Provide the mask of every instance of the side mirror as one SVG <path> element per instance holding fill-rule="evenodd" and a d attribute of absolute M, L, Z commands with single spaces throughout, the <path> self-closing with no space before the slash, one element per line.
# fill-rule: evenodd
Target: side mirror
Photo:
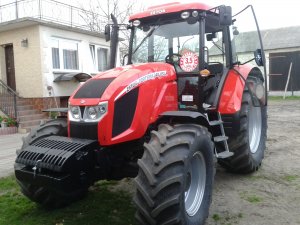
<path fill-rule="evenodd" d="M 226 6 L 222 5 L 223 6 L 219 6 L 219 21 L 220 25 L 228 25 L 228 26 L 232 25 L 232 8 L 230 6 Z"/>
<path fill-rule="evenodd" d="M 262 53 L 261 49 L 256 49 L 254 52 L 254 57 L 255 61 L 258 66 L 264 66 L 263 57 L 262 58 Z"/>
<path fill-rule="evenodd" d="M 105 32 L 104 30 L 105 38 L 106 42 L 110 41 L 110 36 L 111 32 L 110 29 L 110 25 L 107 24 L 105 27 Z"/>

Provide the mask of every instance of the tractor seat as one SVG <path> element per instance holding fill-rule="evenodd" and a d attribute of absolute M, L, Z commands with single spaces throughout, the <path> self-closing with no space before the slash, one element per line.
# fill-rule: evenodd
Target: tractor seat
<path fill-rule="evenodd" d="M 216 75 L 221 74 L 223 73 L 223 69 L 224 67 L 222 63 L 217 62 L 213 62 L 209 64 L 207 68 L 210 72 L 212 75 Z"/>
<path fill-rule="evenodd" d="M 212 62 L 214 63 L 210 63 L 207 68 L 212 76 L 209 76 L 203 89 L 204 93 L 204 97 L 205 101 L 206 104 L 213 105 L 218 88 L 218 84 L 224 71 L 224 67 L 222 63 L 216 62 Z"/>

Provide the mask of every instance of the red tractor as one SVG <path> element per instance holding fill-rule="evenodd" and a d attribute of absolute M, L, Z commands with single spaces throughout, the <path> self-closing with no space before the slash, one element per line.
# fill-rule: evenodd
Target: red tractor
<path fill-rule="evenodd" d="M 229 6 L 220 6 L 213 8 L 201 3 L 172 3 L 149 8 L 143 12 L 131 16 L 127 28 L 131 31 L 129 50 L 126 66 L 114 68 L 119 25 L 113 16 L 113 24 L 106 26 L 106 37 L 111 40 L 111 69 L 101 73 L 87 81 L 75 91 L 69 100 L 68 117 L 49 121 L 30 133 L 17 156 L 15 166 L 15 175 L 24 195 L 36 202 L 48 207 L 59 207 L 68 204 L 82 196 L 94 182 L 102 179 L 117 180 L 126 177 L 135 177 L 136 191 L 134 199 L 137 209 L 136 218 L 140 224 L 203 224 L 208 215 L 212 194 L 216 160 L 229 171 L 240 173 L 250 173 L 258 170 L 264 156 L 266 138 L 267 116 L 265 60 L 259 31 L 252 6 L 247 7 L 233 17 Z M 245 20 L 239 18 L 248 12 L 247 28 L 251 22 L 250 17 L 257 31 L 239 32 Z"/>

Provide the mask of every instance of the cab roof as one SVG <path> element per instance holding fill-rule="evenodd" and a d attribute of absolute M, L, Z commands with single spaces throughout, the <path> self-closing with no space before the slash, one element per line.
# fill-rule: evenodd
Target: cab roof
<path fill-rule="evenodd" d="M 172 2 L 174 3 L 169 3 L 150 7 L 143 12 L 138 13 L 134 14 L 129 17 L 129 21 L 136 20 L 134 19 L 139 19 L 143 18 L 156 16 L 161 15 L 172 13 L 179 12 L 187 10 L 208 10 L 212 8 L 214 8 L 205 4 L 196 2 L 194 3 L 188 3 Z"/>

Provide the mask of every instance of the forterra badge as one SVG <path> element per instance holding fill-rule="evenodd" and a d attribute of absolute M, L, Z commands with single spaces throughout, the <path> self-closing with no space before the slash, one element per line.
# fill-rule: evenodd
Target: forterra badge
<path fill-rule="evenodd" d="M 195 53 L 191 52 L 185 52 L 180 59 L 180 67 L 183 71 L 188 72 L 190 72 L 196 69 L 198 65 L 198 57 Z"/>

